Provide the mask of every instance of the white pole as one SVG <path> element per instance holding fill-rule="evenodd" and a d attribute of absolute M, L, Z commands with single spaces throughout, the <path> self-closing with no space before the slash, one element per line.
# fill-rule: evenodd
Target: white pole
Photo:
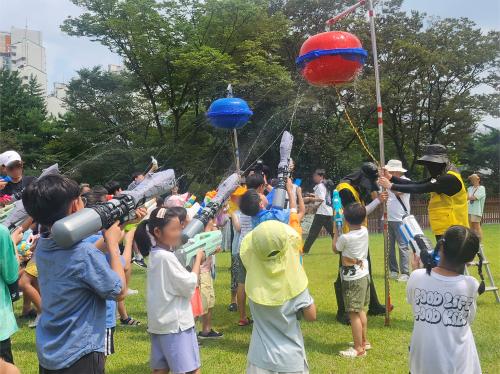
<path fill-rule="evenodd" d="M 372 0 L 368 0 L 371 40 L 374 65 L 377 111 L 377 119 L 379 134 L 380 168 L 385 166 L 384 143 L 382 107 L 380 87 L 379 68 L 376 42 L 375 25 L 375 18 Z M 383 228 L 384 248 L 384 273 L 385 295 L 385 324 L 387 327 L 390 323 L 390 310 L 391 302 L 390 297 L 388 256 L 389 258 L 388 233 L 388 227 L 387 206 L 384 202 L 383 207 L 383 220 L 384 224 Z"/>

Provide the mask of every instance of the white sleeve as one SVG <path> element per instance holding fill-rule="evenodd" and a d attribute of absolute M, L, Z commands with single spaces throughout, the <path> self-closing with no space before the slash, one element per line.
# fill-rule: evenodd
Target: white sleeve
<path fill-rule="evenodd" d="M 469 324 L 472 324 L 475 318 L 477 309 L 477 302 L 479 283 L 475 278 L 469 276 L 468 278 L 470 282 L 470 287 L 473 295 L 472 297 L 473 299 L 471 304 L 469 307 L 469 314 L 467 319 Z"/>
<path fill-rule="evenodd" d="M 346 242 L 345 236 L 343 235 L 341 235 L 337 240 L 335 247 L 338 252 L 342 252 L 344 250 Z"/>
<path fill-rule="evenodd" d="M 192 295 L 196 287 L 198 282 L 198 278 L 196 274 L 186 270 L 177 259 L 168 259 L 166 268 L 164 270 L 168 272 L 166 279 L 168 279 L 170 283 L 173 293 L 179 296 L 190 298 Z"/>
<path fill-rule="evenodd" d="M 414 294 L 414 289 L 415 277 L 416 273 L 414 272 L 412 272 L 407 283 L 406 290 L 406 297 L 407 303 L 411 305 L 413 304 Z"/>
<path fill-rule="evenodd" d="M 315 193 L 317 197 L 323 200 L 325 200 L 326 194 L 326 188 L 321 182 L 318 187 Z"/>
<path fill-rule="evenodd" d="M 380 200 L 377 198 L 367 205 L 366 206 L 366 214 L 369 215 L 380 205 Z"/>

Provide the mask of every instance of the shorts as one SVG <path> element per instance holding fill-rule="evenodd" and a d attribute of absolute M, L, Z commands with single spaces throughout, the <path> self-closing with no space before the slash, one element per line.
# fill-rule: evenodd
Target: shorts
<path fill-rule="evenodd" d="M 9 363 L 14 364 L 12 351 L 11 346 L 11 341 L 9 337 L 8 339 L 1 341 L 0 342 L 0 358 Z"/>
<path fill-rule="evenodd" d="M 345 307 L 346 312 L 359 312 L 369 305 L 370 297 L 370 277 L 371 276 L 367 275 L 359 279 L 353 280 L 348 281 L 342 280 L 342 293 L 344 301 Z"/>
<path fill-rule="evenodd" d="M 201 365 L 198 343 L 194 327 L 181 332 L 170 334 L 150 334 L 151 338 L 151 348 L 150 365 L 153 370 L 168 370 L 173 374 L 190 372 L 198 369 Z"/>
<path fill-rule="evenodd" d="M 33 258 L 29 260 L 25 268 L 25 272 L 31 276 L 36 278 L 38 277 L 38 273 L 36 263 L 34 259 Z"/>
<path fill-rule="evenodd" d="M 108 356 L 115 353 L 114 340 L 115 327 L 111 327 L 113 328 L 106 328 L 105 343 L 105 356 Z"/>
<path fill-rule="evenodd" d="M 81 358 L 69 367 L 63 369 L 53 370 L 46 369 L 40 366 L 39 367 L 39 374 L 105 374 L 105 357 L 103 352 L 91 352 Z"/>
<path fill-rule="evenodd" d="M 246 276 L 246 270 L 242 262 L 240 255 L 239 254 L 235 256 L 235 276 L 237 284 L 245 284 Z"/>
<path fill-rule="evenodd" d="M 213 279 L 210 272 L 204 272 L 200 274 L 200 290 L 202 302 L 203 310 L 203 315 L 208 313 L 209 309 L 212 309 L 215 305 L 215 293 L 213 285 Z"/>
<path fill-rule="evenodd" d="M 469 214 L 469 221 L 475 223 L 480 223 L 482 219 L 482 216 Z"/>
<path fill-rule="evenodd" d="M 250 363 L 247 364 L 246 374 L 309 374 L 309 371 L 306 364 L 305 363 L 305 367 L 303 371 L 295 372 L 280 372 L 272 371 L 258 367 Z"/>

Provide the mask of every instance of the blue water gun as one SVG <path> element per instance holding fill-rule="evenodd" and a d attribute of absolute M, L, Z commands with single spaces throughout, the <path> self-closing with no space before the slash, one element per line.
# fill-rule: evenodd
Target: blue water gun
<path fill-rule="evenodd" d="M 33 236 L 33 232 L 30 228 L 23 233 L 23 237 L 21 241 L 17 246 L 17 251 L 20 256 L 24 257 L 28 255 L 35 240 L 35 237 Z"/>
<path fill-rule="evenodd" d="M 0 182 L 5 182 L 9 183 L 12 182 L 12 178 L 8 176 L 0 176 Z"/>
<path fill-rule="evenodd" d="M 344 217 L 342 204 L 339 193 L 337 189 L 335 189 L 332 194 L 332 198 L 334 213 L 334 220 L 338 234 L 342 234 Z"/>

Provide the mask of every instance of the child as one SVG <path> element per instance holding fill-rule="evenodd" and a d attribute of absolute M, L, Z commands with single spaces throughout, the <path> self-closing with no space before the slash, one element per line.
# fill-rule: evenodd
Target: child
<path fill-rule="evenodd" d="M 13 357 L 11 347 L 11 342 L 10 338 L 18 329 L 15 317 L 13 311 L 11 293 L 17 292 L 18 270 L 18 264 L 15 252 L 15 247 L 8 230 L 5 226 L 0 225 L 0 316 L 0 358 L 9 363 L 13 363 Z M 16 241 L 22 240 L 22 231 L 15 231 L 17 237 Z"/>
<path fill-rule="evenodd" d="M 266 197 L 262 194 L 258 193 L 258 191 L 250 188 L 242 197 L 240 203 L 240 209 L 243 214 L 252 217 L 252 225 L 254 228 L 261 223 L 268 220 L 277 220 L 283 223 L 289 223 L 290 217 L 290 209 L 274 209 L 276 208 L 267 209 L 268 201 Z"/>
<path fill-rule="evenodd" d="M 367 257 L 369 240 L 367 228 L 362 224 L 366 216 L 366 211 L 365 207 L 358 203 L 353 203 L 344 208 L 344 217 L 350 228 L 349 232 L 339 237 L 337 232 L 335 231 L 333 243 L 333 251 L 336 253 L 341 253 L 341 264 L 342 296 L 350 319 L 354 345 L 355 346 L 340 352 L 340 355 L 346 357 L 361 357 L 366 355 L 366 350 L 371 349 L 371 345 L 367 340 L 367 318 L 364 308 L 368 306 L 370 297 L 369 286 L 370 282 Z"/>
<path fill-rule="evenodd" d="M 412 374 L 428 373 L 441 374 L 455 373 L 480 374 L 481 370 L 479 359 L 470 325 L 475 318 L 477 297 L 484 289 L 484 281 L 478 289 L 479 284 L 475 278 L 463 275 L 467 263 L 473 260 L 479 249 L 479 237 L 464 226 L 451 226 L 438 243 L 440 258 L 439 265 L 432 269 L 419 269 L 412 272 L 407 285 L 407 300 L 412 306 L 415 323 L 410 346 L 410 370 Z M 479 273 L 481 264 L 480 258 Z"/>
<path fill-rule="evenodd" d="M 252 335 L 248 355 L 247 374 L 296 373 L 309 373 L 304 346 L 304 341 L 300 327 L 299 320 L 302 316 L 306 321 L 314 321 L 316 317 L 316 308 L 307 287 L 308 281 L 305 271 L 300 262 L 301 237 L 291 227 L 275 220 L 270 220 L 262 223 L 249 233 L 242 242 L 240 256 L 247 270 L 247 276 L 245 288 L 249 298 L 249 304 L 254 320 Z"/>
<path fill-rule="evenodd" d="M 105 255 L 90 243 L 79 242 L 68 248 L 61 248 L 51 237 L 49 232 L 41 236 L 37 244 L 37 259 L 38 279 L 42 301 L 42 313 L 36 331 L 37 350 L 41 374 L 56 371 L 60 374 L 97 373 L 104 373 L 104 352 L 106 305 L 105 300 L 120 300 L 126 295 L 125 275 L 120 261 L 118 244 L 122 233 L 117 222 L 104 233 L 109 252 L 111 266 L 107 263 Z M 83 208 L 83 203 L 77 183 L 61 175 L 48 175 L 29 185 L 24 191 L 22 199 L 26 211 L 34 220 L 50 229 L 55 222 Z"/>
<path fill-rule="evenodd" d="M 200 373 L 201 364 L 198 345 L 194 327 L 195 325 L 190 301 L 197 285 L 200 269 L 200 265 L 205 256 L 202 250 L 198 252 L 191 272 L 187 271 L 178 260 L 173 251 L 180 242 L 182 231 L 181 223 L 176 213 L 162 207 L 154 209 L 146 225 L 139 225 L 137 232 L 147 227 L 147 231 L 153 238 L 156 244 L 149 252 L 143 245 L 139 246 L 144 256 L 150 255 L 147 277 L 147 299 L 148 331 L 151 335 L 151 355 L 150 364 L 154 374 L 170 373 Z"/>

